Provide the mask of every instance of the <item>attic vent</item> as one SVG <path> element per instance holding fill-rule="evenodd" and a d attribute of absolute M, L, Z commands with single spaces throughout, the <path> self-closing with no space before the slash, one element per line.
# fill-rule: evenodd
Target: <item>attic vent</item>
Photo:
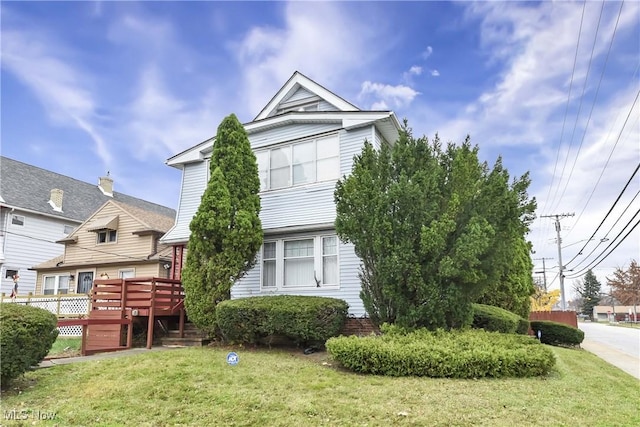
<path fill-rule="evenodd" d="M 103 194 L 109 197 L 113 197 L 113 179 L 109 178 L 108 173 L 106 177 L 100 177 L 99 180 L 98 188 L 100 189 Z"/>
<path fill-rule="evenodd" d="M 49 203 L 53 210 L 58 212 L 62 212 L 63 194 L 63 190 L 59 189 L 52 189 L 50 193 L 50 198 Z"/>

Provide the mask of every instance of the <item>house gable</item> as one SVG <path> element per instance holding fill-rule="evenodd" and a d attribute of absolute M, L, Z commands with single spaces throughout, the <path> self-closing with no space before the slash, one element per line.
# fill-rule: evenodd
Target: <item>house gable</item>
<path fill-rule="evenodd" d="M 361 111 L 357 107 L 307 77 L 297 70 L 254 119 L 256 121 L 277 115 L 292 111 Z M 324 108 L 309 109 L 305 109 L 319 102 L 324 103 Z"/>

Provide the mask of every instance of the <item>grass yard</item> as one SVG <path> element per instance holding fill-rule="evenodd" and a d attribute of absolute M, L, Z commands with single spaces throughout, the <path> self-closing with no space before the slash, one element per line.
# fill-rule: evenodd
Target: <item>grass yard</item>
<path fill-rule="evenodd" d="M 53 343 L 52 347 L 47 356 L 50 357 L 62 357 L 79 356 L 81 348 L 81 338 L 69 337 L 58 337 L 54 343 Z"/>
<path fill-rule="evenodd" d="M 102 426 L 129 425 L 142 426 L 207 425 L 234 426 L 386 426 L 390 425 L 441 426 L 640 426 L 640 413 L 638 403 L 638 380 L 585 351 L 560 348 L 552 348 L 558 360 L 555 372 L 546 378 L 493 380 L 459 380 L 416 378 L 397 378 L 357 375 L 335 368 L 324 352 L 307 355 L 279 350 L 236 350 L 240 358 L 239 365 L 229 366 L 226 362 L 227 349 L 216 348 L 186 348 L 52 367 L 28 373 L 2 396 L 2 412 L 23 410 L 56 415 L 55 421 L 34 421 L 38 425 L 77 426 L 81 425 Z M 3 425 L 20 425 L 17 421 L 4 421 Z M 33 415 L 24 425 L 33 425 Z"/>

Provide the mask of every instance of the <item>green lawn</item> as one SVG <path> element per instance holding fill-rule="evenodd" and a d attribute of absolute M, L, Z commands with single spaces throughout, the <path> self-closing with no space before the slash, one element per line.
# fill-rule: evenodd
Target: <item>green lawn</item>
<path fill-rule="evenodd" d="M 48 357 L 63 357 L 76 356 L 80 355 L 81 343 L 81 338 L 69 337 L 58 337 L 53 344 L 51 349 L 49 352 Z"/>
<path fill-rule="evenodd" d="M 241 360 L 236 367 L 225 363 L 228 350 L 216 348 L 193 348 L 164 351 L 47 368 L 28 373 L 3 395 L 1 404 L 3 412 L 17 410 L 56 412 L 55 423 L 42 420 L 41 425 L 75 426 L 79 425 L 112 426 L 120 425 L 153 426 L 191 425 L 242 426 L 378 426 L 399 425 L 432 426 L 640 426 L 638 402 L 638 380 L 582 350 L 552 348 L 558 359 L 556 371 L 548 377 L 528 379 L 476 380 L 459 380 L 416 378 L 396 378 L 356 375 L 336 368 L 323 352 L 308 356 L 279 350 L 237 350 Z M 14 420 L 2 425 L 19 425 Z M 31 417 L 24 425 L 32 425 Z"/>

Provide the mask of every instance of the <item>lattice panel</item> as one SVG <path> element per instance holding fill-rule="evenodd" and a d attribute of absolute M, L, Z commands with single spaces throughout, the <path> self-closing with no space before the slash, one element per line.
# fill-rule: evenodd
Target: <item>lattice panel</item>
<path fill-rule="evenodd" d="M 57 328 L 59 332 L 59 336 L 64 337 L 81 337 L 82 335 L 82 326 L 78 325 L 74 325 L 76 326 L 71 326 L 59 327 Z"/>
<path fill-rule="evenodd" d="M 87 295 L 82 297 L 33 297 L 28 300 L 22 299 L 16 299 L 15 303 L 29 305 L 47 310 L 60 317 L 75 317 L 79 315 L 86 315 L 89 310 L 90 299 Z M 60 300 L 59 309 L 59 313 L 58 310 L 58 300 Z M 8 299 L 6 302 L 10 302 Z"/>

